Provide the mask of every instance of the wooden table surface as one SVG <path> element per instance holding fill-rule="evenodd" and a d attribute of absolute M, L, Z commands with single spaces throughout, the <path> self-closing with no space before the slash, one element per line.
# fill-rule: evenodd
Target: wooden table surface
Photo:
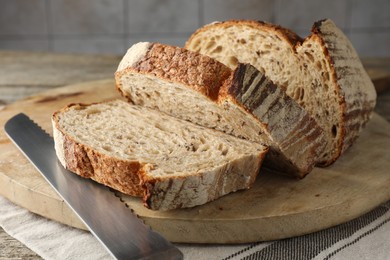
<path fill-rule="evenodd" d="M 0 51 L 0 111 L 2 106 L 21 98 L 25 97 L 46 89 L 63 86 L 73 83 L 108 78 L 113 78 L 113 74 L 120 60 L 119 56 L 81 55 L 76 55 L 30 52 L 20 52 Z M 390 121 L 390 57 L 388 58 L 367 58 L 363 59 L 363 63 L 368 71 L 376 86 L 378 93 L 378 98 L 376 112 Z M 39 259 L 41 258 L 18 241 L 11 237 L 0 228 L 0 259 Z"/>

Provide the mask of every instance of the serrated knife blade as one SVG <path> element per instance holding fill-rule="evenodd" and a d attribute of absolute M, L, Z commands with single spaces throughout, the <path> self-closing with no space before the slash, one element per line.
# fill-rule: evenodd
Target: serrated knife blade
<path fill-rule="evenodd" d="M 115 259 L 183 259 L 183 254 L 172 244 L 156 232 L 147 226 L 106 187 L 91 180 L 82 178 L 75 174 L 68 171 L 59 163 L 55 151 L 53 138 L 43 130 L 25 114 L 21 113 L 8 120 L 4 127 L 5 131 L 8 136 L 71 208 L 80 218 L 91 232 L 103 245 Z"/>

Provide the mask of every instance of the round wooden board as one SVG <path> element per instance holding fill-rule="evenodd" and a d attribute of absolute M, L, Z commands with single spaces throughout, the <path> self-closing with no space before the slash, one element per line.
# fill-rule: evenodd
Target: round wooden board
<path fill-rule="evenodd" d="M 312 173 L 302 180 L 297 180 L 273 174 L 262 170 L 255 184 L 251 189 L 230 194 L 213 202 L 195 208 L 161 212 L 152 211 L 143 207 L 140 199 L 119 194 L 123 201 L 139 215 L 145 222 L 172 242 L 197 243 L 241 243 L 279 239 L 310 233 L 342 223 L 362 215 L 380 204 L 390 199 L 390 124 L 375 113 L 358 140 L 334 165 L 327 168 L 315 168 Z M 15 203 L 38 214 L 74 227 L 86 229 L 81 222 L 49 185 L 8 139 L 2 129 L 0 135 L 0 193 Z M 70 103 L 80 102 L 84 103 L 97 102 L 110 99 L 121 98 L 115 89 L 113 80 L 104 80 L 73 85 L 50 90 L 41 94 L 12 104 L 3 108 L 0 114 L 0 123 L 3 127 L 7 119 L 23 111 L 47 131 L 51 133 L 50 117 L 52 113 Z"/>

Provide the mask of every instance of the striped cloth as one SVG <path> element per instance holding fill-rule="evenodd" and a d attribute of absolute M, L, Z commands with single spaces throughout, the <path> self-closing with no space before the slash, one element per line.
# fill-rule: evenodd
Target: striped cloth
<path fill-rule="evenodd" d="M 223 259 L 233 259 L 237 258 L 249 260 L 256 259 L 260 259 L 264 260 L 271 259 L 340 259 L 390 259 L 390 230 L 389 226 L 390 216 L 390 202 L 387 202 L 374 210 L 358 218 L 343 224 L 311 234 L 277 241 L 270 243 L 254 243 Z M 381 246 L 384 241 L 370 240 L 370 236 L 378 230 L 382 231 L 386 230 L 387 239 L 386 243 Z M 366 251 L 361 251 L 364 247 L 364 243 L 368 243 L 374 250 L 382 250 L 378 252 Z M 383 228 L 387 223 L 387 229 Z M 377 253 L 376 258 L 373 257 Z"/>
<path fill-rule="evenodd" d="M 311 234 L 282 240 L 241 245 L 207 245 L 177 244 L 178 248 L 184 253 L 185 259 L 194 259 L 198 260 L 207 259 L 244 259 L 248 260 L 257 259 L 295 259 L 299 260 L 310 259 L 369 259 L 382 260 L 390 259 L 390 201 L 355 219 L 340 225 Z M 45 259 L 109 259 L 110 257 L 100 244 L 90 233 L 72 228 L 47 219 L 43 218 L 13 204 L 0 195 L 0 226 L 9 234 L 23 243 Z"/>

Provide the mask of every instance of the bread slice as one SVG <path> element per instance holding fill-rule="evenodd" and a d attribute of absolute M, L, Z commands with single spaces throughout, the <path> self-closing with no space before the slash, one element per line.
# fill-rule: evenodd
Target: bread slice
<path fill-rule="evenodd" d="M 129 195 L 138 196 L 143 196 L 145 205 L 154 210 L 165 210 L 189 207 L 200 205 L 229 193 L 239 190 L 249 188 L 255 180 L 266 152 L 268 148 L 253 142 L 242 140 L 220 132 L 193 124 L 144 107 L 136 106 L 119 100 L 89 105 L 77 104 L 72 104 L 55 113 L 52 117 L 53 131 L 57 156 L 64 167 L 85 178 L 89 178 Z"/>
<path fill-rule="evenodd" d="M 234 20 L 209 24 L 197 30 L 186 42 L 185 48 L 214 58 L 231 68 L 235 68 L 238 63 L 250 63 L 272 80 L 276 84 L 284 88 L 289 95 L 305 108 L 324 130 L 328 141 L 319 164 L 323 166 L 330 165 L 354 142 L 363 127 L 370 117 L 376 102 L 376 93 L 373 85 L 362 65 L 356 52 L 351 43 L 343 33 L 330 19 L 315 22 L 312 28 L 312 34 L 304 40 L 290 30 L 269 23 L 244 20 Z"/>
<path fill-rule="evenodd" d="M 249 64 L 241 64 L 234 72 L 221 63 L 206 56 L 177 47 L 155 43 L 144 42 L 133 45 L 128 51 L 120 63 L 115 75 L 117 87 L 122 94 L 132 103 L 158 110 L 179 118 L 238 137 L 269 146 L 270 150 L 263 165 L 280 172 L 300 177 L 304 176 L 311 171 L 325 145 L 325 139 L 322 130 L 303 108 L 299 105 L 280 88 L 267 79 L 264 75 Z"/>

